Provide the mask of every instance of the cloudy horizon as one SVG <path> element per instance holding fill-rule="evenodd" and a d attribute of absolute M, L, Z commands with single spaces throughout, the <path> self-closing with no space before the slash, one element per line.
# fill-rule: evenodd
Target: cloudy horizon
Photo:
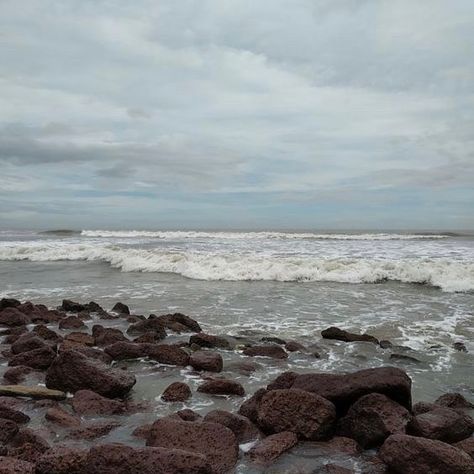
<path fill-rule="evenodd" d="M 377 1 L 373 0 L 211 0 L 111 1 L 5 0 L 0 4 L 0 170 L 0 229 L 14 228 L 265 229 L 380 229 L 473 230 L 474 222 L 474 3 L 466 0 Z"/>

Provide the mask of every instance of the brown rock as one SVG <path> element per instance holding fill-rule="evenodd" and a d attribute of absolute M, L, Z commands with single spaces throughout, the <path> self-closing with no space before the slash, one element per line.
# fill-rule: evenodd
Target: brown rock
<path fill-rule="evenodd" d="M 7 369 L 3 375 L 3 377 L 8 383 L 17 384 L 24 381 L 27 375 L 32 374 L 35 370 L 30 367 L 22 366 L 10 367 L 12 368 Z"/>
<path fill-rule="evenodd" d="M 456 443 L 453 446 L 459 449 L 460 449 L 470 455 L 473 460 L 474 460 L 474 437 L 471 437 Z"/>
<path fill-rule="evenodd" d="M 70 431 L 67 438 L 76 439 L 93 440 L 104 436 L 110 433 L 114 429 L 118 428 L 121 424 L 117 422 L 107 421 L 103 422 L 97 422 L 91 423 L 87 425 L 83 425 Z"/>
<path fill-rule="evenodd" d="M 77 312 L 86 311 L 88 306 L 69 300 L 66 299 L 62 301 L 62 305 L 60 307 L 63 311 L 72 312 Z"/>
<path fill-rule="evenodd" d="M 444 407 L 437 407 L 434 410 L 415 416 L 407 428 L 407 433 L 426 438 L 452 443 L 457 442 L 469 437 L 474 431 L 474 420 L 468 415 L 452 409 Z"/>
<path fill-rule="evenodd" d="M 158 333 L 153 331 L 149 331 L 134 339 L 133 338 L 133 342 L 138 343 L 145 343 L 154 344 L 162 340 L 162 336 Z"/>
<path fill-rule="evenodd" d="M 81 420 L 77 417 L 71 414 L 62 408 L 58 406 L 59 407 L 53 407 L 48 409 L 45 414 L 45 419 L 54 424 L 65 427 L 76 427 L 81 424 Z"/>
<path fill-rule="evenodd" d="M 258 424 L 263 431 L 269 433 L 276 433 L 284 431 L 290 431 L 295 433 L 300 439 L 317 440 L 321 440 L 325 439 L 332 433 L 336 418 L 336 411 L 334 405 L 327 400 L 317 395 L 297 389 L 284 389 L 267 392 L 262 398 L 259 404 L 258 411 Z"/>
<path fill-rule="evenodd" d="M 47 326 L 41 324 L 36 326 L 35 326 L 32 331 L 40 337 L 45 340 L 47 340 L 55 342 L 62 340 L 62 337 L 60 336 L 54 331 L 48 328 Z"/>
<path fill-rule="evenodd" d="M 257 439 L 260 434 L 257 428 L 248 418 L 241 415 L 235 414 L 222 410 L 213 410 L 205 415 L 203 421 L 213 423 L 218 423 L 227 427 L 234 433 L 239 444 L 248 442 Z"/>
<path fill-rule="evenodd" d="M 140 439 L 144 439 L 146 440 L 150 436 L 152 425 L 152 423 L 148 424 L 142 425 L 134 429 L 132 433 L 132 435 Z"/>
<path fill-rule="evenodd" d="M 61 353 L 55 360 L 48 370 L 46 376 L 46 387 L 71 392 L 75 392 L 79 390 L 86 389 L 91 390 L 101 395 L 113 398 L 126 395 L 136 383 L 135 377 L 127 371 L 116 369 L 112 369 L 99 361 L 90 359 L 76 351 L 67 351 Z"/>
<path fill-rule="evenodd" d="M 130 311 L 128 306 L 120 302 L 117 302 L 111 310 L 119 314 L 125 314 L 130 315 Z"/>
<path fill-rule="evenodd" d="M 27 333 L 20 336 L 11 346 L 11 352 L 14 354 L 18 354 L 29 351 L 43 348 L 48 347 L 44 341 L 40 338 L 36 336 L 32 333 Z"/>
<path fill-rule="evenodd" d="M 20 353 L 12 357 L 9 361 L 9 366 L 25 366 L 30 367 L 34 369 L 43 370 L 48 368 L 52 363 L 56 357 L 56 353 L 49 347 L 46 346 L 44 347 L 25 352 Z"/>
<path fill-rule="evenodd" d="M 18 424 L 10 419 L 6 419 L 0 418 L 0 443 L 7 443 L 18 433 L 19 429 Z"/>
<path fill-rule="evenodd" d="M 415 415 L 426 413 L 436 408 L 438 406 L 433 403 L 425 402 L 418 402 L 413 405 L 412 412 Z"/>
<path fill-rule="evenodd" d="M 190 357 L 184 350 L 179 347 L 173 345 L 163 344 L 147 344 L 147 356 L 151 359 L 162 364 L 175 365 L 184 367 L 188 365 Z"/>
<path fill-rule="evenodd" d="M 435 400 L 435 404 L 446 407 L 454 409 L 474 409 L 474 404 L 468 401 L 464 396 L 459 393 L 446 393 Z"/>
<path fill-rule="evenodd" d="M 443 442 L 405 435 L 392 435 L 385 442 L 379 452 L 379 456 L 388 466 L 391 472 L 398 474 L 471 474 L 474 472 L 474 461 L 463 451 Z"/>
<path fill-rule="evenodd" d="M 312 442 L 312 446 L 318 447 L 322 450 L 330 452 L 342 453 L 351 456 L 355 456 L 359 454 L 361 450 L 361 448 L 355 440 L 350 438 L 340 436 L 336 436 L 327 441 Z"/>
<path fill-rule="evenodd" d="M 265 438 L 252 447 L 247 454 L 252 461 L 259 464 L 268 464 L 274 461 L 282 454 L 297 444 L 298 439 L 295 433 L 286 431 L 271 435 Z"/>
<path fill-rule="evenodd" d="M 123 333 L 119 329 L 113 328 L 106 328 L 100 325 L 94 325 L 92 329 L 92 334 L 95 340 L 95 345 L 100 346 L 107 346 L 119 342 L 123 341 L 128 342 L 128 340 Z"/>
<path fill-rule="evenodd" d="M 86 346 L 90 346 L 91 347 L 95 345 L 95 341 L 94 337 L 86 333 L 80 332 L 71 332 L 70 334 L 66 335 L 64 339 L 72 342 Z"/>
<path fill-rule="evenodd" d="M 155 422 L 152 427 L 150 435 L 147 441 L 147 446 L 156 446 L 165 448 L 180 449 L 205 456 L 211 467 L 212 474 L 223 474 L 229 471 L 236 464 L 239 450 L 236 438 L 232 431 L 220 424 L 203 422 L 193 422 L 179 421 L 168 419 L 162 419 Z"/>
<path fill-rule="evenodd" d="M 70 316 L 63 319 L 59 322 L 59 328 L 62 329 L 81 329 L 85 327 L 86 327 L 83 321 L 79 318 L 75 316 Z"/>
<path fill-rule="evenodd" d="M 22 461 L 12 457 L 4 456 L 0 456 L 0 474 L 35 474 L 35 464 L 30 462 Z"/>
<path fill-rule="evenodd" d="M 185 421 L 198 421 L 202 419 L 202 416 L 190 409 L 182 409 L 184 410 L 180 410 L 175 413 L 181 419 Z"/>
<path fill-rule="evenodd" d="M 263 345 L 261 346 L 254 346 L 247 348 L 243 350 L 243 354 L 249 356 L 253 356 L 251 357 L 257 356 L 268 357 L 278 359 L 284 359 L 288 358 L 288 354 L 286 352 L 282 347 L 275 345 Z"/>
<path fill-rule="evenodd" d="M 6 405 L 0 404 L 0 419 L 10 420 L 18 424 L 24 424 L 30 422 L 30 417 L 22 412 Z"/>
<path fill-rule="evenodd" d="M 181 313 L 175 313 L 173 314 L 169 314 L 158 316 L 157 318 L 163 326 L 177 332 L 195 332 L 199 333 L 202 329 L 197 321 Z"/>
<path fill-rule="evenodd" d="M 304 352 L 306 349 L 303 345 L 295 341 L 288 341 L 285 346 L 285 349 L 290 352 Z"/>
<path fill-rule="evenodd" d="M 98 360 L 109 366 L 112 361 L 112 357 L 107 354 L 103 351 L 99 349 L 82 345 L 71 341 L 64 341 L 58 348 L 58 353 L 69 351 L 75 351 L 80 353 L 89 358 Z"/>
<path fill-rule="evenodd" d="M 55 446 L 42 455 L 36 463 L 36 474 L 85 474 L 85 464 L 87 459 L 88 451 L 84 449 L 73 448 L 65 446 Z"/>
<path fill-rule="evenodd" d="M 50 448 L 48 443 L 39 433 L 34 430 L 27 428 L 22 428 L 14 437 L 10 442 L 10 446 L 13 448 L 19 448 L 27 444 L 32 445 L 37 452 L 44 452 Z"/>
<path fill-rule="evenodd" d="M 79 390 L 74 395 L 71 402 L 73 408 L 75 412 L 81 415 L 108 415 L 121 414 L 125 413 L 127 409 L 125 403 L 119 400 L 113 400 L 102 396 L 90 390 Z"/>
<path fill-rule="evenodd" d="M 339 421 L 338 428 L 339 435 L 355 439 L 363 448 L 371 448 L 382 444 L 388 436 L 399 433 L 405 434 L 406 427 L 412 418 L 408 410 L 384 395 L 376 393 L 372 393 L 359 398 L 351 407 L 346 416 Z"/>
<path fill-rule="evenodd" d="M 258 366 L 257 364 L 251 361 L 239 361 L 226 365 L 226 370 L 234 371 L 239 373 L 239 374 L 248 376 L 250 375 L 257 370 Z"/>
<path fill-rule="evenodd" d="M 191 474 L 209 474 L 213 472 L 210 467 L 204 455 L 176 449 L 172 446 L 167 449 L 156 447 L 137 448 L 118 444 L 105 444 L 107 445 L 96 446 L 91 449 L 87 458 L 87 463 L 84 471 L 89 474 L 170 474 L 174 473 Z"/>
<path fill-rule="evenodd" d="M 321 469 L 317 471 L 318 473 L 319 474 L 353 474 L 356 472 L 351 469 L 346 468 L 342 466 L 334 464 L 335 463 L 329 463 L 324 465 Z"/>
<path fill-rule="evenodd" d="M 12 327 L 15 326 L 24 326 L 31 323 L 29 318 L 23 313 L 17 309 L 13 307 L 8 307 L 0 311 L 0 325 Z"/>
<path fill-rule="evenodd" d="M 20 460 L 29 462 L 36 463 L 38 459 L 42 456 L 43 452 L 41 448 L 29 443 L 25 443 L 18 447 L 8 449 L 8 456 L 14 457 Z"/>
<path fill-rule="evenodd" d="M 196 370 L 202 370 L 214 372 L 221 372 L 223 367 L 223 363 L 222 356 L 216 352 L 206 351 L 196 351 L 190 356 L 189 360 L 189 364 Z"/>
<path fill-rule="evenodd" d="M 257 423 L 258 419 L 258 407 L 263 396 L 269 391 L 263 388 L 258 390 L 248 399 L 240 406 L 238 413 L 241 415 L 246 417 L 252 421 L 252 422 Z"/>
<path fill-rule="evenodd" d="M 214 395 L 234 395 L 243 396 L 245 395 L 245 391 L 242 385 L 238 382 L 232 380 L 224 379 L 210 379 L 201 384 L 197 389 L 199 392 L 206 393 Z"/>
<path fill-rule="evenodd" d="M 161 339 L 164 339 L 166 336 L 166 332 L 161 322 L 156 318 L 150 318 L 145 320 L 137 322 L 137 323 L 130 325 L 127 331 L 127 334 L 134 335 L 140 335 L 151 331 L 156 333 L 161 336 Z"/>
<path fill-rule="evenodd" d="M 186 383 L 180 382 L 174 382 L 167 387 L 163 393 L 161 397 L 162 400 L 168 402 L 183 402 L 190 398 L 192 394 L 190 387 Z"/>
<path fill-rule="evenodd" d="M 1 311 L 6 308 L 12 307 L 16 307 L 22 304 L 21 303 L 19 300 L 12 298 L 4 298 L 0 299 L 0 311 Z"/>
<path fill-rule="evenodd" d="M 201 347 L 210 348 L 215 348 L 232 349 L 233 345 L 226 338 L 219 336 L 210 335 L 202 332 L 192 335 L 189 340 L 190 344 L 195 344 Z"/>
<path fill-rule="evenodd" d="M 359 334 L 351 333 L 336 327 L 331 327 L 327 329 L 320 332 L 323 338 L 337 340 L 345 342 L 370 342 L 375 344 L 379 344 L 378 339 L 374 337 L 367 334 Z"/>

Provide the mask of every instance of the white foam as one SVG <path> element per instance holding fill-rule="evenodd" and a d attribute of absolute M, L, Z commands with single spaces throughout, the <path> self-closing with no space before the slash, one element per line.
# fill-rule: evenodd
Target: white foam
<path fill-rule="evenodd" d="M 155 272 L 179 274 L 191 279 L 236 281 L 255 280 L 271 280 L 285 282 L 297 281 L 302 282 L 327 281 L 347 283 L 372 283 L 388 280 L 432 285 L 448 292 L 465 292 L 474 290 L 474 263 L 470 261 L 460 261 L 443 258 L 408 258 L 404 259 L 362 258 L 337 258 L 305 257 L 252 254 L 181 251 L 170 251 L 155 249 L 124 248 L 116 245 L 107 245 L 48 242 L 34 242 L 36 243 L 4 245 L 0 246 L 0 260 L 61 261 L 83 260 L 88 261 L 103 261 L 125 272 Z"/>

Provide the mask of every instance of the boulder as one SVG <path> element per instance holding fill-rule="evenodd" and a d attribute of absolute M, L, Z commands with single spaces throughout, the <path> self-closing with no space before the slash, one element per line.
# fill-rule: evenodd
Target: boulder
<path fill-rule="evenodd" d="M 117 302 L 111 310 L 119 314 L 125 314 L 130 315 L 130 310 L 128 306 L 120 302 Z"/>
<path fill-rule="evenodd" d="M 79 313 L 77 312 L 87 311 L 87 307 L 86 305 L 71 301 L 72 300 L 63 299 L 62 304 L 59 308 L 60 309 L 67 312 L 72 312 Z"/>
<path fill-rule="evenodd" d="M 0 311 L 5 310 L 3 309 L 8 308 L 12 307 L 13 308 L 18 306 L 22 304 L 21 303 L 19 300 L 12 298 L 3 298 L 1 299 L 0 300 Z"/>
<path fill-rule="evenodd" d="M 71 392 L 76 392 L 83 389 L 88 389 L 107 397 L 118 397 L 126 395 L 136 383 L 135 377 L 126 371 L 117 369 L 112 369 L 104 364 L 96 360 L 90 359 L 76 351 L 65 351 L 60 354 L 51 365 L 46 374 L 46 387 Z"/>
<path fill-rule="evenodd" d="M 272 336 L 265 336 L 260 339 L 263 342 L 267 342 L 281 345 L 285 345 L 286 343 L 286 341 L 278 337 Z"/>
<path fill-rule="evenodd" d="M 22 366 L 15 366 L 17 367 L 12 367 L 8 369 L 4 372 L 3 377 L 8 383 L 14 384 L 18 384 L 24 381 L 27 375 L 28 375 L 36 371 L 30 367 Z"/>
<path fill-rule="evenodd" d="M 269 391 L 263 388 L 258 390 L 248 399 L 240 406 L 238 413 L 241 415 L 246 417 L 253 422 L 257 424 L 258 418 L 258 407 L 262 398 Z"/>
<path fill-rule="evenodd" d="M 287 431 L 285 431 L 271 435 L 258 442 L 248 451 L 247 455 L 253 462 L 264 465 L 269 464 L 276 460 L 279 456 L 297 444 L 298 439 L 295 433 Z"/>
<path fill-rule="evenodd" d="M 60 312 L 56 310 L 49 310 L 46 306 L 42 305 L 35 305 L 30 302 L 27 302 L 16 307 L 16 309 L 27 315 L 31 322 L 39 322 L 50 323 L 58 321 L 64 317 L 64 313 Z"/>
<path fill-rule="evenodd" d="M 323 338 L 328 339 L 337 340 L 345 342 L 370 342 L 378 345 L 379 343 L 378 339 L 374 337 L 367 334 L 357 334 L 346 331 L 336 327 L 331 327 L 327 329 L 320 332 Z"/>
<path fill-rule="evenodd" d="M 189 340 L 189 344 L 195 344 L 201 347 L 208 348 L 213 348 L 232 349 L 233 345 L 229 340 L 224 337 L 212 335 L 201 332 L 192 335 Z"/>
<path fill-rule="evenodd" d="M 288 341 L 285 345 L 285 349 L 290 352 L 302 352 L 306 351 L 306 347 L 301 344 L 295 341 Z"/>
<path fill-rule="evenodd" d="M 42 324 L 39 325 L 35 326 L 32 331 L 32 332 L 36 334 L 41 338 L 45 340 L 47 340 L 55 342 L 59 342 L 63 338 L 60 336 L 54 331 L 50 329 L 46 326 Z"/>
<path fill-rule="evenodd" d="M 10 420 L 18 424 L 25 424 L 30 421 L 30 417 L 22 412 L 6 405 L 0 404 L 0 419 Z"/>
<path fill-rule="evenodd" d="M 158 333 L 153 331 L 149 331 L 141 335 L 134 339 L 133 338 L 133 342 L 138 343 L 147 343 L 154 344 L 160 342 L 162 339 L 162 335 Z"/>
<path fill-rule="evenodd" d="M 474 473 L 474 462 L 467 453 L 448 444 L 440 441 L 405 435 L 391 435 L 384 443 L 379 452 L 379 456 L 388 466 L 391 472 L 398 474 L 470 474 Z"/>
<path fill-rule="evenodd" d="M 134 335 L 140 335 L 151 331 L 157 333 L 163 340 L 166 336 L 166 332 L 160 320 L 156 318 L 149 318 L 130 325 L 127 331 L 127 334 Z"/>
<path fill-rule="evenodd" d="M 72 332 L 64 337 L 65 341 L 68 341 L 82 345 L 91 347 L 95 345 L 95 341 L 94 337 L 86 333 L 82 332 Z"/>
<path fill-rule="evenodd" d="M 62 329 L 81 329 L 86 327 L 86 326 L 83 321 L 79 318 L 75 316 L 70 316 L 63 319 L 59 322 L 59 328 Z"/>
<path fill-rule="evenodd" d="M 25 366 L 29 367 L 33 369 L 43 370 L 48 368 L 53 362 L 56 357 L 56 354 L 50 347 L 46 346 L 44 347 L 25 352 L 20 353 L 10 358 L 9 362 L 9 366 Z"/>
<path fill-rule="evenodd" d="M 345 414 L 350 406 L 359 398 L 370 393 L 380 393 L 385 395 L 397 402 L 409 410 L 411 409 L 411 378 L 402 370 L 393 366 L 368 369 L 346 374 L 336 374 L 320 373 L 298 374 L 291 372 L 284 373 L 268 385 L 267 389 L 293 388 L 308 391 L 321 396 L 333 402 L 341 415 Z"/>
<path fill-rule="evenodd" d="M 190 422 L 173 420 L 164 418 L 153 423 L 147 442 L 147 446 L 151 446 L 175 449 L 180 449 L 194 453 L 204 455 L 209 463 L 213 474 L 222 474 L 226 473 L 233 468 L 237 461 L 239 450 L 237 441 L 233 432 L 221 424 L 204 422 Z"/>
<path fill-rule="evenodd" d="M 17 326 L 24 326 L 30 324 L 31 320 L 23 313 L 17 309 L 13 307 L 8 307 L 0 312 L 0 325 L 12 327 Z"/>
<path fill-rule="evenodd" d="M 462 342 L 456 342 L 453 344 L 453 348 L 457 351 L 459 352 L 463 352 L 467 353 L 468 351 L 465 344 Z"/>
<path fill-rule="evenodd" d="M 122 342 L 116 342 L 104 348 L 105 353 L 109 355 L 113 360 L 121 360 L 142 358 L 147 356 L 148 352 L 148 344 L 137 344 L 137 343 L 121 341 Z"/>
<path fill-rule="evenodd" d="M 18 433 L 19 429 L 18 424 L 10 419 L 6 419 L 0 418 L 0 444 L 6 444 Z"/>
<path fill-rule="evenodd" d="M 88 450 L 64 446 L 55 446 L 43 454 L 38 460 L 36 464 L 36 474 L 85 474 L 85 465 L 88 454 Z"/>
<path fill-rule="evenodd" d="M 324 451 L 332 454 L 335 453 L 339 453 L 351 456 L 356 456 L 361 452 L 361 448 L 357 442 L 353 439 L 345 437 L 340 436 L 336 436 L 327 441 L 312 442 L 312 447 L 317 447 Z"/>
<path fill-rule="evenodd" d="M 108 434 L 113 430 L 119 427 L 120 423 L 112 421 L 101 421 L 99 422 L 95 422 L 72 429 L 68 434 L 68 438 L 73 439 L 90 440 L 94 440 L 98 438 L 102 437 Z"/>
<path fill-rule="evenodd" d="M 438 406 L 433 403 L 425 402 L 418 402 L 413 405 L 412 409 L 412 413 L 415 415 L 426 413 L 436 408 Z"/>
<path fill-rule="evenodd" d="M 332 463 L 327 463 L 329 464 L 325 464 L 322 468 L 317 471 L 318 474 L 356 474 L 354 473 L 356 472 L 351 469 Z"/>
<path fill-rule="evenodd" d="M 20 448 L 25 445 L 30 445 L 34 447 L 35 452 L 41 453 L 47 451 L 50 447 L 48 443 L 39 433 L 34 430 L 27 428 L 22 428 L 15 436 L 10 442 L 10 448 Z"/>
<path fill-rule="evenodd" d="M 161 399 L 166 402 L 183 402 L 190 398 L 192 394 L 190 387 L 186 383 L 180 382 L 174 382 L 167 387 L 161 396 Z"/>
<path fill-rule="evenodd" d="M 467 400 L 464 396 L 459 393 L 446 393 L 436 399 L 434 403 L 438 405 L 454 409 L 474 409 L 474 404 Z"/>
<path fill-rule="evenodd" d="M 158 316 L 157 318 L 163 326 L 172 330 L 176 332 L 194 332 L 198 333 L 202 331 L 201 327 L 197 321 L 181 313 L 175 313 L 173 314 L 169 314 Z"/>
<path fill-rule="evenodd" d="M 181 450 L 171 446 L 167 449 L 158 447 L 133 447 L 120 444 L 106 444 L 92 447 L 88 455 L 84 472 L 90 474 L 169 474 L 173 473 L 194 474 L 209 474 L 213 472 L 204 455 Z"/>
<path fill-rule="evenodd" d="M 453 446 L 459 449 L 460 449 L 470 455 L 473 460 L 474 460 L 474 437 L 471 437 L 456 443 Z"/>
<path fill-rule="evenodd" d="M 258 369 L 259 365 L 253 362 L 254 361 L 242 360 L 244 361 L 239 361 L 231 363 L 227 365 L 226 366 L 226 370 L 233 371 L 238 373 L 242 375 L 249 376 Z"/>
<path fill-rule="evenodd" d="M 0 474 L 35 474 L 35 464 L 30 462 L 20 460 L 13 457 L 5 456 L 0 456 Z"/>
<path fill-rule="evenodd" d="M 363 448 L 369 448 L 381 445 L 388 436 L 399 433 L 405 434 L 406 427 L 412 417 L 408 410 L 384 395 L 376 393 L 372 393 L 359 398 L 350 408 L 346 416 L 339 421 L 338 428 L 338 434 L 346 437 L 355 439 Z"/>
<path fill-rule="evenodd" d="M 72 350 L 80 353 L 89 358 L 98 360 L 108 365 L 112 362 L 112 358 L 102 350 L 92 347 L 86 346 L 70 341 L 64 341 L 58 348 L 58 353 Z"/>
<path fill-rule="evenodd" d="M 322 440 L 327 438 L 332 434 L 336 419 L 336 409 L 332 403 L 320 396 L 299 389 L 283 389 L 270 391 L 263 396 L 259 404 L 257 414 L 258 425 L 264 432 L 272 434 L 287 431 L 294 432 L 300 439 L 315 440 Z"/>
<path fill-rule="evenodd" d="M 174 345 L 164 344 L 147 344 L 147 356 L 151 359 L 162 364 L 173 365 L 185 367 L 189 364 L 189 360 L 190 358 L 187 352 L 180 348 Z"/>
<path fill-rule="evenodd" d="M 454 443 L 467 438 L 474 432 L 474 420 L 468 415 L 452 409 L 444 407 L 438 407 L 433 410 L 419 415 L 416 415 L 407 427 L 407 432 L 416 436 L 443 441 L 449 443 Z"/>
<path fill-rule="evenodd" d="M 202 420 L 202 416 L 199 414 L 190 409 L 184 409 L 176 412 L 175 415 L 179 416 L 179 418 L 185 421 L 198 421 Z"/>
<path fill-rule="evenodd" d="M 119 329 L 113 328 L 106 328 L 101 325 L 94 325 L 92 328 L 92 335 L 95 341 L 95 345 L 100 346 L 106 346 L 111 345 L 117 342 L 125 341 L 127 342 L 128 340 L 123 333 Z"/>
<path fill-rule="evenodd" d="M 57 406 L 58 407 L 53 407 L 48 409 L 45 414 L 45 419 L 50 422 L 57 425 L 64 427 L 76 427 L 81 424 L 81 420 L 77 417 L 68 412 L 61 407 Z"/>
<path fill-rule="evenodd" d="M 203 370 L 213 372 L 221 372 L 223 367 L 223 362 L 222 357 L 219 353 L 215 352 L 207 351 L 196 351 L 190 356 L 189 360 L 189 364 L 196 370 Z"/>
<path fill-rule="evenodd" d="M 242 385 L 238 382 L 232 380 L 224 379 L 211 379 L 205 381 L 198 387 L 197 391 L 200 392 L 215 395 L 234 395 L 243 396 L 245 395 L 245 391 Z"/>
<path fill-rule="evenodd" d="M 260 434 L 257 428 L 248 418 L 241 415 L 235 414 L 222 410 L 213 410 L 206 414 L 203 420 L 205 422 L 218 423 L 227 427 L 234 433 L 239 444 L 246 443 L 259 438 Z"/>
<path fill-rule="evenodd" d="M 71 401 L 72 406 L 75 412 L 81 415 L 113 415 L 126 413 L 127 409 L 126 404 L 120 400 L 112 399 L 104 397 L 90 390 L 79 390 L 74 395 Z"/>
<path fill-rule="evenodd" d="M 257 356 L 273 358 L 278 359 L 285 359 L 289 357 L 285 350 L 281 347 L 277 345 L 262 345 L 260 346 L 254 346 L 243 349 L 243 354 L 249 356 L 253 356 L 251 357 Z"/>
<path fill-rule="evenodd" d="M 25 333 L 27 334 L 20 335 L 12 345 L 10 349 L 13 354 L 18 354 L 29 351 L 42 348 L 49 347 L 41 338 L 36 336 L 32 333 Z"/>

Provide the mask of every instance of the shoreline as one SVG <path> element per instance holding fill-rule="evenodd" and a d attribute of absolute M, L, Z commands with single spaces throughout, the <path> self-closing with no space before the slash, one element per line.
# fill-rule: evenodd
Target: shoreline
<path fill-rule="evenodd" d="M 310 371 L 287 372 L 283 365 L 270 384 L 250 393 L 241 381 L 269 368 L 277 371 L 280 362 L 297 353 L 317 359 L 318 353 L 296 341 L 287 341 L 270 334 L 259 339 L 204 333 L 198 321 L 180 313 L 146 317 L 132 314 L 126 305 L 118 302 L 109 312 L 94 302 L 84 304 L 66 300 L 56 309 L 12 299 L 1 299 L 0 304 L 0 331 L 2 342 L 3 385 L 16 386 L 17 396 L 0 396 L 0 422 L 5 433 L 0 441 L 1 461 L 7 474 L 18 467 L 24 472 L 73 473 L 112 472 L 211 472 L 263 472 L 266 468 L 288 473 L 324 472 L 341 473 L 353 472 L 357 465 L 364 472 L 427 472 L 431 469 L 449 465 L 450 472 L 474 472 L 473 449 L 474 422 L 469 414 L 474 406 L 460 394 L 446 394 L 433 401 L 412 404 L 411 379 L 401 368 L 378 367 L 345 374 Z M 322 329 L 323 339 L 345 344 L 373 344 L 390 351 L 390 358 L 412 362 L 409 355 L 398 353 L 390 341 L 380 341 L 370 335 L 352 333 L 334 327 Z M 149 382 L 158 380 L 162 390 L 145 398 Z M 48 389 L 63 392 L 64 401 L 50 400 Z M 300 471 L 291 470 L 295 459 L 302 463 Z M 31 398 L 31 388 L 36 389 L 44 384 L 47 390 L 40 390 Z M 189 409 L 190 402 L 197 399 L 199 408 Z M 228 362 L 235 353 L 239 360 Z M 27 398 L 24 386 L 31 387 Z M 109 445 L 121 441 L 124 446 Z M 459 344 L 454 350 L 465 351 Z"/>

